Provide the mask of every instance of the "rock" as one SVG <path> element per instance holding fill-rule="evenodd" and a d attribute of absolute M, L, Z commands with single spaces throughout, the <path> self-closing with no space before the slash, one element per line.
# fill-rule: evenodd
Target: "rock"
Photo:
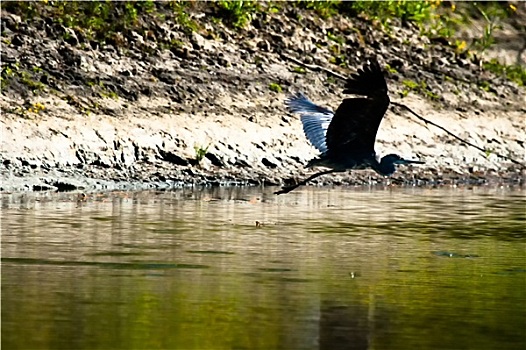
<path fill-rule="evenodd" d="M 179 57 L 185 59 L 189 59 L 193 57 L 194 56 L 191 52 L 191 50 L 185 47 L 182 48 L 178 47 L 173 47 L 169 50 L 177 57 Z"/>
<path fill-rule="evenodd" d="M 10 31 L 15 32 L 18 30 L 18 26 L 21 22 L 21 17 L 15 14 L 10 14 L 6 16 L 2 13 L 2 26 L 4 26 L 10 30 Z"/>
<path fill-rule="evenodd" d="M 44 184 L 36 184 L 32 186 L 32 190 L 35 191 L 56 191 L 57 189 L 57 187 Z"/>
<path fill-rule="evenodd" d="M 75 32 L 72 28 L 65 28 L 64 30 L 65 32 L 64 37 L 66 42 L 74 46 L 76 46 L 79 42 L 79 40 Z"/>
<path fill-rule="evenodd" d="M 277 168 L 277 164 L 274 163 L 270 161 L 266 158 L 263 158 L 261 162 L 262 162 L 262 164 L 269 168 L 273 169 Z"/>
<path fill-rule="evenodd" d="M 215 154 L 208 152 L 205 156 L 211 163 L 212 165 L 220 167 L 223 167 L 224 165 L 223 161 L 218 158 Z"/>
<path fill-rule="evenodd" d="M 57 181 L 53 183 L 53 185 L 56 189 L 57 191 L 62 192 L 72 191 L 85 188 L 84 187 L 84 186 L 79 184 L 79 181 L 63 180 L 61 181 Z"/>
<path fill-rule="evenodd" d="M 257 43 L 257 47 L 265 52 L 270 52 L 271 50 L 271 46 L 268 40 L 262 40 Z"/>
<path fill-rule="evenodd" d="M 158 149 L 160 157 L 164 160 L 177 165 L 183 166 L 187 166 L 189 163 L 189 161 L 183 158 L 172 152 L 161 150 L 163 149 Z"/>
<path fill-rule="evenodd" d="M 209 41 L 199 34 L 195 32 L 192 32 L 192 37 L 191 42 L 194 50 L 203 50 L 208 51 L 212 50 L 212 45 L 208 42 Z"/>
<path fill-rule="evenodd" d="M 25 42 L 24 39 L 25 38 L 21 35 L 18 34 L 14 36 L 11 42 L 14 46 L 23 46 Z"/>
<path fill-rule="evenodd" d="M 66 64 L 70 66 L 80 66 L 82 62 L 82 58 L 72 49 L 66 46 L 62 45 L 57 50 Z"/>

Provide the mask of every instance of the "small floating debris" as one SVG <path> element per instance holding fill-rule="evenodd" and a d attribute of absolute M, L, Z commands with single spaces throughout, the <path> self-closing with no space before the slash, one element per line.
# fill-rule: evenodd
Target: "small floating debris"
<path fill-rule="evenodd" d="M 442 257 L 457 258 L 475 258 L 479 257 L 479 255 L 473 254 L 461 254 L 453 252 L 443 251 L 435 251 L 431 254 Z"/>

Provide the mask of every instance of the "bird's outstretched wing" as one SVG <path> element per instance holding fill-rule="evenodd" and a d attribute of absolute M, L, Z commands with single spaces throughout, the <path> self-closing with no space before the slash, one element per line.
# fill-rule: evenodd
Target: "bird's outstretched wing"
<path fill-rule="evenodd" d="M 381 68 L 376 59 L 371 59 L 371 60 L 355 73 L 354 73 L 347 79 L 343 93 L 346 94 L 353 94 L 371 97 L 378 96 L 387 96 L 388 91 L 386 82 Z"/>
<path fill-rule="evenodd" d="M 381 68 L 376 60 L 372 60 L 356 73 L 352 75 L 346 82 L 344 93 L 350 93 L 365 96 L 361 98 L 351 98 L 343 100 L 336 112 L 327 130 L 326 137 L 326 143 L 329 153 L 333 156 L 356 154 L 370 154 L 374 152 L 374 145 L 378 128 L 389 104 L 389 98 L 387 94 L 387 86 Z"/>
<path fill-rule="evenodd" d="M 317 105 L 312 102 L 302 94 L 299 93 L 288 98 L 286 104 L 290 112 L 299 114 L 303 125 L 303 129 L 306 136 L 310 143 L 323 154 L 327 151 L 326 138 L 326 133 L 334 114 L 331 110 Z"/>

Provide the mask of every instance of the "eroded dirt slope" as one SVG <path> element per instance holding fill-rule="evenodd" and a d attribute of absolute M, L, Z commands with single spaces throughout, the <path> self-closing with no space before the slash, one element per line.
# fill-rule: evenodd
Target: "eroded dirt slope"
<path fill-rule="evenodd" d="M 494 154 L 499 153 L 526 163 L 525 89 L 481 69 L 477 63 L 459 56 L 448 46 L 421 36 L 411 27 L 396 28 L 396 36 L 373 29 L 366 21 L 335 16 L 325 20 L 306 10 L 299 17 L 289 10 L 256 18 L 245 30 L 234 30 L 208 19 L 207 14 L 194 9 L 203 26 L 198 32 L 188 33 L 171 21 L 151 23 L 153 38 L 132 32 L 125 48 L 110 43 L 102 44 L 88 41 L 75 31 L 49 19 L 23 22 L 17 15 L 2 11 L 2 67 L 17 67 L 17 78 L 3 88 L 0 101 L 1 121 L 0 173 L 3 190 L 60 188 L 166 187 L 191 183 L 213 183 L 277 184 L 308 173 L 303 165 L 317 153 L 305 140 L 298 117 L 287 113 L 283 103 L 288 94 L 301 91 L 317 103 L 335 109 L 343 97 L 341 93 L 343 82 L 325 71 L 306 68 L 322 67 L 345 76 L 361 65 L 366 57 L 377 56 L 381 64 L 391 68 L 386 74 L 392 100 L 405 104 L 424 117 L 445 127 L 459 136 L 492 151 L 486 154 L 464 145 L 433 126 L 427 126 L 402 110 L 390 108 L 380 128 L 377 147 L 378 153 L 395 152 L 407 157 L 426 160 L 426 165 L 399 169 L 394 181 L 423 184 L 462 181 L 477 183 L 488 181 L 516 182 L 525 176 L 521 167 Z M 319 179 L 331 183 L 372 183 L 386 181 L 368 170 Z M 158 46 L 155 36 L 173 37 L 179 45 L 168 49 Z M 341 65 L 335 52 L 347 56 L 347 67 Z M 415 82 L 424 88 L 408 90 L 408 81 Z M 206 155 L 200 162 L 195 159 L 206 150 Z M 340 42 L 333 40 L 334 36 L 344 39 Z"/>

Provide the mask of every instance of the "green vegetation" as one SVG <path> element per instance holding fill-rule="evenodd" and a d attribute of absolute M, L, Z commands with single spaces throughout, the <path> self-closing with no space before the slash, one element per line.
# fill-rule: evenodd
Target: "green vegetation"
<path fill-rule="evenodd" d="M 293 68 L 293 72 L 301 74 L 305 74 L 306 72 L 305 68 L 298 66 L 294 67 Z"/>
<path fill-rule="evenodd" d="M 235 28 L 243 28 L 253 20 L 258 14 L 279 12 L 284 5 L 279 2 L 237 1 L 222 0 L 210 3 L 199 3 L 188 1 L 175 1 L 159 2 L 149 0 L 130 2 L 94 1 L 56 1 L 6 2 L 2 8 L 20 15 L 23 20 L 37 17 L 54 19 L 65 26 L 81 32 L 89 39 L 108 41 L 115 44 L 125 45 L 128 40 L 127 36 L 118 34 L 133 30 L 147 38 L 153 36 L 149 28 L 156 22 L 160 23 L 170 19 L 177 23 L 188 33 L 200 30 L 200 25 L 188 15 L 193 9 L 207 7 L 212 9 L 211 16 Z M 423 35 L 452 39 L 458 27 L 469 22 L 473 19 L 484 19 L 486 25 L 480 36 L 471 43 L 469 49 L 484 51 L 494 43 L 494 31 L 500 28 L 500 22 L 516 10 L 515 6 L 497 2 L 457 2 L 396 0 L 382 1 L 330 1 L 299 1 L 290 5 L 312 11 L 325 18 L 339 14 L 350 17 L 357 17 L 379 24 L 389 32 L 391 22 L 413 23 L 419 27 Z M 345 37 L 331 31 L 326 34 L 330 40 L 343 46 Z M 175 45 L 169 38 L 155 37 L 156 41 L 168 46 Z M 463 45 L 457 43 L 456 47 L 463 49 Z M 70 33 L 66 32 L 63 36 L 68 37 Z"/>
<path fill-rule="evenodd" d="M 491 86 L 489 82 L 484 80 L 480 81 L 478 83 L 479 88 L 487 92 L 489 92 L 491 88 Z"/>
<path fill-rule="evenodd" d="M 98 94 L 103 98 L 107 98 L 114 99 L 114 100 L 118 99 L 118 95 L 117 93 L 106 88 L 102 82 L 99 84 L 100 90 L 99 88 Z"/>
<path fill-rule="evenodd" d="M 99 97 L 104 98 L 118 99 L 118 94 L 115 92 L 111 90 L 106 86 L 105 85 L 103 81 L 97 80 L 89 80 L 88 82 L 87 80 L 87 85 L 91 87 L 94 93 L 98 95 Z"/>
<path fill-rule="evenodd" d="M 32 89 L 33 93 L 36 93 L 45 89 L 46 85 L 41 82 L 34 79 L 32 74 L 24 70 L 22 70 L 19 75 L 20 81 Z"/>
<path fill-rule="evenodd" d="M 415 90 L 419 88 L 419 84 L 414 81 L 410 80 L 406 80 L 402 81 L 402 83 L 404 86 L 410 90 Z"/>
<path fill-rule="evenodd" d="M 336 79 L 332 76 L 328 76 L 326 79 L 327 84 L 332 85 L 332 84 L 336 84 Z"/>
<path fill-rule="evenodd" d="M 328 39 L 336 42 L 341 45 L 343 45 L 345 42 L 345 38 L 342 36 L 340 36 L 336 35 L 329 31 L 327 34 Z"/>
<path fill-rule="evenodd" d="M 129 40 L 125 34 L 132 30 L 147 38 L 152 38 L 151 26 L 156 22 L 162 22 L 168 17 L 173 18 L 176 23 L 180 24 L 183 29 L 190 32 L 198 29 L 197 23 L 190 19 L 187 13 L 188 8 L 194 3 L 186 1 L 177 1 L 159 2 L 149 0 L 145 1 L 55 1 L 51 2 L 45 1 L 31 1 L 7 2 L 2 5 L 3 9 L 21 16 L 22 20 L 37 18 L 52 18 L 59 23 L 65 26 L 83 34 L 87 39 L 110 43 L 119 46 L 126 46 Z M 157 37 L 156 40 L 167 44 L 171 43 L 162 37 Z M 68 39 L 72 34 L 66 32 L 63 39 Z"/>
<path fill-rule="evenodd" d="M 333 53 L 333 56 L 329 58 L 329 62 L 336 65 L 343 67 L 347 67 L 348 66 L 347 61 L 347 59 L 345 55 L 340 53 Z"/>
<path fill-rule="evenodd" d="M 385 71 L 391 74 L 396 74 L 399 72 L 394 68 L 393 68 L 388 64 L 386 64 L 384 68 L 385 68 Z"/>
<path fill-rule="evenodd" d="M 8 85 L 10 80 L 11 79 L 15 76 L 18 65 L 4 65 L 3 67 L 2 65 L 2 70 L 0 76 L 0 88 L 1 90 L 5 89 Z"/>
<path fill-rule="evenodd" d="M 2 90 L 8 87 L 11 81 L 15 79 L 19 81 L 30 88 L 33 93 L 37 93 L 45 89 L 46 85 L 36 79 L 37 75 L 43 75 L 42 70 L 38 67 L 34 67 L 29 71 L 21 68 L 19 63 L 7 63 L 2 66 L 2 70 L 0 76 L 0 87 Z"/>
<path fill-rule="evenodd" d="M 319 15 L 324 18 L 330 17 L 339 13 L 346 16 L 354 17 L 358 16 L 376 23 L 380 23 L 383 27 L 388 28 L 390 23 L 394 20 L 399 20 L 403 22 L 411 22 L 421 24 L 430 22 L 436 18 L 437 11 L 442 3 L 440 0 L 430 1 L 389 0 L 390 1 L 373 1 L 369 0 L 363 1 L 300 1 L 296 4 L 300 7 L 314 11 Z"/>
<path fill-rule="evenodd" d="M 412 80 L 403 80 L 402 83 L 404 87 L 404 89 L 401 93 L 401 97 L 406 97 L 411 91 L 422 94 L 423 95 L 432 100 L 437 100 L 440 98 L 436 93 L 432 92 L 428 85 L 427 85 L 425 81 L 420 81 L 422 82 L 418 83 Z"/>
<path fill-rule="evenodd" d="M 21 106 L 16 106 L 12 108 L 8 108 L 9 112 L 17 115 L 25 119 L 35 119 L 36 116 L 46 111 L 46 106 L 39 102 L 34 102 Z"/>
<path fill-rule="evenodd" d="M 324 18 L 328 18 L 338 13 L 339 12 L 339 8 L 342 2 L 340 1 L 334 1 L 330 0 L 322 1 L 316 1 L 308 0 L 306 1 L 298 1 L 298 5 L 303 8 L 315 11 L 320 17 Z"/>
<path fill-rule="evenodd" d="M 216 3 L 219 9 L 219 17 L 224 19 L 235 27 L 240 28 L 244 27 L 252 20 L 255 13 L 259 11 L 259 7 L 257 1 L 238 1 L 234 0 L 230 1 L 221 0 Z"/>
<path fill-rule="evenodd" d="M 386 26 L 392 18 L 396 18 L 404 22 L 408 22 L 423 23 L 431 20 L 434 14 L 434 10 L 440 3 L 440 1 L 423 1 L 391 0 L 389 1 L 363 1 L 345 2 L 341 4 L 343 10 L 355 15 L 361 15 L 369 19 L 377 21 Z"/>
<path fill-rule="evenodd" d="M 198 23 L 189 16 L 188 11 L 191 6 L 188 1 L 168 1 L 169 5 L 175 18 L 174 19 L 176 23 L 178 23 L 186 34 L 197 31 L 199 27 Z M 162 13 L 157 16 L 161 19 L 166 19 L 167 15 Z"/>
<path fill-rule="evenodd" d="M 195 159 L 198 165 L 206 155 L 211 144 L 210 143 L 205 147 L 196 145 L 194 146 L 195 154 Z"/>
<path fill-rule="evenodd" d="M 276 83 L 271 83 L 269 84 L 269 88 L 272 92 L 273 91 L 277 93 L 281 93 L 282 92 L 282 88 L 280 84 Z"/>
<path fill-rule="evenodd" d="M 478 38 L 473 41 L 472 45 L 477 51 L 483 52 L 487 49 L 494 44 L 494 32 L 496 29 L 500 29 L 503 27 L 499 23 L 501 19 L 506 17 L 507 15 L 506 11 L 501 7 L 497 6 L 485 7 L 479 6 L 476 2 L 472 4 L 480 13 L 484 19 L 486 23 L 483 29 L 482 35 Z"/>
<path fill-rule="evenodd" d="M 426 1 L 391 0 L 387 1 L 303 1 L 296 3 L 299 7 L 314 11 L 325 18 L 338 14 L 351 17 L 359 17 L 381 27 L 386 33 L 391 33 L 391 25 L 398 20 L 402 24 L 411 23 L 419 28 L 421 34 L 434 39 L 441 38 L 453 48 L 458 55 L 469 58 L 479 57 L 495 43 L 495 32 L 502 28 L 501 22 L 515 13 L 517 7 L 507 2 L 490 1 L 486 2 L 444 2 L 440 0 Z M 525 86 L 525 69 L 518 65 L 512 65 L 508 66 L 500 64 L 495 60 L 483 63 L 484 68 L 496 74 L 504 76 L 522 86 Z M 456 33 L 460 27 L 468 25 L 474 20 L 482 20 L 484 25 L 479 35 L 469 42 L 455 38 Z M 328 60 L 333 64 L 345 66 L 346 59 L 338 45 L 329 46 L 333 56 Z M 428 96 L 434 99 L 436 95 L 430 92 L 427 87 L 412 87 L 406 85 L 405 94 L 410 90 L 424 92 Z M 328 39 L 343 46 L 344 40 L 336 32 L 327 32 Z M 398 73 L 390 67 L 386 67 L 387 71 L 393 74 Z"/>
<path fill-rule="evenodd" d="M 418 28 L 421 34 L 450 46 L 459 57 L 473 59 L 488 50 L 494 44 L 496 31 L 500 29 L 504 20 L 515 12 L 516 8 L 508 2 L 462 2 L 434 0 L 428 1 L 393 0 L 383 1 L 300 1 L 291 3 L 223 0 L 213 2 L 169 1 L 161 2 L 147 0 L 134 2 L 94 1 L 54 1 L 6 2 L 2 4 L 2 10 L 20 15 L 22 21 L 38 18 L 51 18 L 69 29 L 62 34 L 66 41 L 74 40 L 74 34 L 79 38 L 78 48 L 85 49 L 94 41 L 124 49 L 131 45 L 138 46 L 146 54 L 154 54 L 159 51 L 166 50 L 181 52 L 191 33 L 196 32 L 213 39 L 221 38 L 220 32 L 203 25 L 222 23 L 236 30 L 246 28 L 255 18 L 263 18 L 266 22 L 271 15 L 281 11 L 287 6 L 296 8 L 296 17 L 301 21 L 306 12 L 313 12 L 323 18 L 339 15 L 366 21 L 392 36 L 392 25 L 412 26 Z M 46 86 L 40 80 L 46 73 L 37 69 L 19 68 L 9 65 L 2 65 L 0 85 L 2 89 L 8 86 L 12 78 L 30 87 L 33 92 L 42 91 Z M 327 43 L 315 43 L 319 48 L 327 44 L 331 54 L 329 62 L 346 68 L 348 61 L 347 34 L 332 27 L 327 33 Z M 483 68 L 525 86 L 525 69 L 517 65 L 506 66 L 492 60 L 482 63 Z M 455 36 L 459 28 L 472 22 L 477 19 L 483 23 L 483 28 L 475 39 L 466 41 Z M 169 20 L 175 22 L 188 38 L 160 35 L 157 27 L 165 24 Z M 93 89 L 102 97 L 116 98 L 117 94 L 96 83 Z M 404 92 L 415 91 L 435 98 L 428 88 L 420 85 L 416 87 L 405 85 Z M 351 28 L 361 45 L 368 45 L 358 28 Z M 283 87 L 273 82 L 268 89 L 280 93 Z M 191 15 L 206 9 L 207 16 L 200 19 Z M 293 67 L 292 71 L 303 74 L 306 70 L 302 67 Z M 386 70 L 391 74 L 398 74 L 396 69 L 386 66 Z M 145 44 L 136 39 L 136 34 L 143 36 Z M 7 38 L 2 38 L 3 45 L 11 44 Z M 253 61 L 257 64 L 260 59 L 256 56 Z M 489 89 L 481 84 L 481 88 Z"/>
<path fill-rule="evenodd" d="M 484 62 L 483 66 L 485 69 L 490 71 L 498 75 L 501 75 L 512 81 L 516 83 L 520 86 L 526 86 L 526 69 L 519 65 L 504 65 L 499 62 L 495 59 L 493 59 L 488 62 Z"/>
<path fill-rule="evenodd" d="M 72 1 L 70 2 L 55 2 L 51 3 L 41 2 L 10 2 L 5 4 L 8 10 L 13 11 L 26 18 L 40 17 L 44 17 L 48 16 L 53 18 L 58 22 L 69 28 L 82 28 L 92 38 L 102 39 L 114 32 L 132 27 L 136 22 L 139 14 L 143 9 L 147 12 L 151 11 L 152 1 L 137 3 L 125 2 L 127 3 L 97 1 L 81 2 Z M 122 13 L 121 17 L 116 15 L 117 12 Z"/>

